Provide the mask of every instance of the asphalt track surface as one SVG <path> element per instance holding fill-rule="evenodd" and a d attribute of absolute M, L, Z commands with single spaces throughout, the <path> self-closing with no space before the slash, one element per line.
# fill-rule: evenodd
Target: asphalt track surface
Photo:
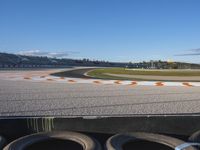
<path fill-rule="evenodd" d="M 88 116 L 96 116 L 100 117 L 105 116 L 118 116 L 137 115 L 141 115 L 180 114 L 200 113 L 200 87 L 187 87 L 165 86 L 161 87 L 157 86 L 148 86 L 116 85 L 118 84 L 113 85 L 78 83 L 63 83 L 65 84 L 50 82 L 31 82 L 24 80 L 4 80 L 0 79 L 0 117 L 13 116 L 63 116 L 67 117 Z M 7 72 L 3 70 L 0 74 Z"/>
<path fill-rule="evenodd" d="M 78 78 L 93 79 L 95 78 L 84 75 L 85 73 L 94 69 L 96 68 L 81 68 L 79 69 L 71 70 L 63 71 L 55 73 L 52 73 L 52 75 L 62 77 L 67 77 Z"/>

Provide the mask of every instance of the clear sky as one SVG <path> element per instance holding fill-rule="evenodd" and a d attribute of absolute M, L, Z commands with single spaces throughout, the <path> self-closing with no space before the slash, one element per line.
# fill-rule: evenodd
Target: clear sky
<path fill-rule="evenodd" d="M 114 61 L 138 61 L 156 59 L 167 60 L 167 59 L 200 63 L 200 0 L 0 0 L 0 51 L 12 53 L 31 53 L 39 54 L 41 53 L 65 55 L 70 58 L 85 58 Z M 180 54 L 184 56 L 176 56 Z"/>

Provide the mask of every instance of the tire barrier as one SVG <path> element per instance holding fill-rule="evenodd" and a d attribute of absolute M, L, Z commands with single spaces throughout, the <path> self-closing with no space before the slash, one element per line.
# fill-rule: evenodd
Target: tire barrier
<path fill-rule="evenodd" d="M 191 135 L 188 139 L 189 142 L 194 144 L 195 147 L 199 149 L 200 149 L 200 130 L 198 131 L 197 131 Z"/>
<path fill-rule="evenodd" d="M 30 135 L 25 136 L 15 140 L 9 144 L 3 149 L 6 140 L 0 135 L 0 149 L 7 150 L 46 150 L 44 149 L 53 150 L 57 149 L 62 150 L 66 149 L 85 150 L 101 150 L 101 146 L 99 142 L 95 139 L 87 136 L 87 135 L 75 132 L 65 131 L 61 131 L 55 132 L 38 133 Z M 197 131 L 189 137 L 188 142 L 185 142 L 176 138 L 159 134 L 147 133 L 138 132 L 132 133 L 117 134 L 109 138 L 108 138 L 105 145 L 105 149 L 110 150 L 132 150 L 136 149 L 145 150 L 149 149 L 158 150 L 195 150 L 199 149 L 200 143 L 199 144 L 200 135 L 200 131 Z M 105 141 L 100 138 L 99 140 L 103 146 Z"/>
<path fill-rule="evenodd" d="M 5 147 L 6 142 L 5 138 L 2 136 L 0 136 L 0 150 L 3 149 L 4 145 Z"/>
<path fill-rule="evenodd" d="M 145 150 L 149 149 L 156 150 L 196 150 L 196 148 L 190 145 L 186 144 L 185 143 L 185 142 L 176 138 L 171 137 L 163 135 L 150 133 L 141 133 L 137 132 L 135 133 L 130 133 L 118 134 L 111 137 L 107 140 L 106 145 L 107 150 L 132 150 L 136 149 Z"/>
<path fill-rule="evenodd" d="M 196 142 L 200 143 L 200 130 L 198 131 L 197 131 L 191 135 L 188 139 L 189 142 Z"/>
<path fill-rule="evenodd" d="M 55 150 L 59 149 L 60 150 L 70 149 L 75 150 L 101 150 L 101 147 L 99 143 L 94 139 L 86 135 L 80 133 L 67 131 L 61 131 L 59 132 L 39 133 L 34 134 L 26 136 L 25 136 L 14 141 L 7 145 L 3 150 L 44 150 L 46 149 L 51 150 Z"/>

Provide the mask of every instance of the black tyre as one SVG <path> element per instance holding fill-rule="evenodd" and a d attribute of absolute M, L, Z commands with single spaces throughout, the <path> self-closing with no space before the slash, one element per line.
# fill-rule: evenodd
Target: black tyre
<path fill-rule="evenodd" d="M 184 141 L 171 137 L 163 135 L 157 134 L 147 133 L 143 133 L 135 132 L 137 133 L 132 133 L 118 134 L 111 137 L 107 140 L 106 145 L 107 149 L 110 150 L 132 150 L 136 149 L 143 150 L 171 150 L 178 149 L 182 150 L 182 145 L 184 148 Z M 188 146 L 183 149 L 185 150 L 195 150 L 197 149 L 191 146 Z"/>
<path fill-rule="evenodd" d="M 189 142 L 194 143 L 194 145 L 198 150 L 200 147 L 200 130 L 198 131 L 197 131 L 191 135 L 188 139 Z"/>
<path fill-rule="evenodd" d="M 23 137 L 16 140 L 7 145 L 3 150 L 45 150 L 43 149 L 54 150 L 75 149 L 80 150 L 78 149 L 85 150 L 100 150 L 101 148 L 99 143 L 95 140 L 83 134 L 75 132 L 64 131 L 60 131 L 60 132 L 39 133 L 34 134 Z"/>
<path fill-rule="evenodd" d="M 2 136 L 0 136 L 0 150 L 3 149 L 4 145 L 5 147 L 6 142 L 5 138 Z"/>
<path fill-rule="evenodd" d="M 200 130 L 198 131 L 197 131 L 190 136 L 188 140 L 190 142 L 195 142 L 200 143 Z"/>

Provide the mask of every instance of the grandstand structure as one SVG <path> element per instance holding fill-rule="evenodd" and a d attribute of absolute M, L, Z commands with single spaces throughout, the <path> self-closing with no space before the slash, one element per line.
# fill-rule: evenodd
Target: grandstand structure
<path fill-rule="evenodd" d="M 200 64 L 191 63 L 181 62 L 177 62 L 161 61 L 162 60 L 154 61 L 152 60 L 148 62 L 142 61 L 144 62 L 134 63 L 130 63 L 125 67 L 130 68 L 135 68 L 150 69 L 200 69 Z"/>

